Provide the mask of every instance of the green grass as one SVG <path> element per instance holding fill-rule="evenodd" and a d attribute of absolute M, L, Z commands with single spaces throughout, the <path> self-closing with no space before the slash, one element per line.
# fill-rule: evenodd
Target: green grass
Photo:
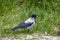
<path fill-rule="evenodd" d="M 34 27 L 30 29 L 30 32 L 28 33 L 33 34 L 33 33 L 38 31 L 38 33 L 42 33 L 43 31 L 46 31 L 47 33 L 51 35 L 55 35 L 57 33 L 54 31 L 54 28 L 56 26 L 60 27 L 60 19 L 59 18 L 60 18 L 60 11 L 59 10 L 60 10 L 59 6 L 60 7 L 60 2 L 59 1 L 55 1 L 54 0 L 50 2 L 50 1 L 47 1 L 45 0 L 45 1 L 42 1 L 44 3 L 40 4 L 40 7 L 39 4 L 38 5 L 35 5 L 35 3 L 36 1 L 33 1 L 31 0 L 31 1 L 28 1 L 26 0 L 24 2 L 22 1 L 23 2 L 22 4 L 21 3 L 19 4 L 20 1 L 19 0 L 17 1 L 15 0 L 15 1 L 12 1 L 12 0 L 8 1 L 6 0 L 4 1 L 4 0 L 1 1 L 4 5 L 2 6 L 0 5 L 0 9 L 2 10 L 0 11 L 0 37 L 5 37 L 5 36 L 17 36 L 17 35 L 21 35 L 21 34 L 27 34 L 26 29 L 20 29 L 16 31 L 12 31 L 11 28 L 15 27 L 17 25 L 23 21 L 24 21 L 31 16 L 31 14 L 36 13 L 38 14 L 36 19 L 36 25 L 34 25 Z M 9 2 L 7 4 L 4 3 Z M 37 2 L 39 2 L 38 0 Z M 7 4 L 9 4 L 8 6 Z M 32 1 L 32 3 L 31 2 Z M 10 2 L 12 2 L 10 3 Z M 54 4 L 54 3 L 56 3 Z M 51 4 L 53 4 L 51 5 Z M 21 5 L 23 5 L 21 6 Z M 2 1 L 3 1 L 3 2 Z M 26 1 L 27 1 L 27 2 Z M 0 3 L 1 4 L 1 3 Z M 37 3 L 36 3 L 37 4 Z M 32 5 L 31 5 L 32 4 Z M 43 5 L 42 4 L 43 4 Z M 7 5 L 7 6 L 6 5 Z M 45 5 L 45 6 L 44 6 Z"/>

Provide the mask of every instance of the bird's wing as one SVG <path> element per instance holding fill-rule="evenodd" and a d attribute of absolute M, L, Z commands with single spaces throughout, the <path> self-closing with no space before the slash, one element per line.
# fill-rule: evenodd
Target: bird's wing
<path fill-rule="evenodd" d="M 18 27 L 22 28 L 31 26 L 33 23 L 34 22 L 28 23 L 23 22 L 19 24 Z"/>
<path fill-rule="evenodd" d="M 27 23 L 23 22 L 17 26 L 11 29 L 14 30 L 21 28 L 26 28 L 32 25 L 34 23 Z"/>

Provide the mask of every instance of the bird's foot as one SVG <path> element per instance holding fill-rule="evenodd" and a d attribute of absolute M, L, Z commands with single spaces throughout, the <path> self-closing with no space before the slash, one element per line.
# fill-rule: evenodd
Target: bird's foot
<path fill-rule="evenodd" d="M 27 33 L 29 33 L 29 29 L 28 28 Z"/>

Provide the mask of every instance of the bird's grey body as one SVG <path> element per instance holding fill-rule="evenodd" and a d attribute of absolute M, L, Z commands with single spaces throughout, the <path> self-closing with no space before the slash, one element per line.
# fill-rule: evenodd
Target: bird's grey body
<path fill-rule="evenodd" d="M 33 28 L 33 26 L 35 23 L 35 21 L 36 15 L 32 15 L 30 18 L 25 21 L 21 23 L 17 26 L 12 29 L 12 30 L 16 30 L 20 28 L 25 28 L 29 30 L 32 26 Z"/>
<path fill-rule="evenodd" d="M 35 19 L 34 18 L 30 18 L 26 20 L 25 23 L 32 23 L 32 25 L 26 28 L 29 29 L 32 27 L 33 27 L 33 26 L 35 23 Z"/>

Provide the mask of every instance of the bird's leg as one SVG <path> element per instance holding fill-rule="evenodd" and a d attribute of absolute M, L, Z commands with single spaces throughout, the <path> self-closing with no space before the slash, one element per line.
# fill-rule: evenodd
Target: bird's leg
<path fill-rule="evenodd" d="M 29 29 L 27 29 L 27 32 L 29 32 Z"/>

